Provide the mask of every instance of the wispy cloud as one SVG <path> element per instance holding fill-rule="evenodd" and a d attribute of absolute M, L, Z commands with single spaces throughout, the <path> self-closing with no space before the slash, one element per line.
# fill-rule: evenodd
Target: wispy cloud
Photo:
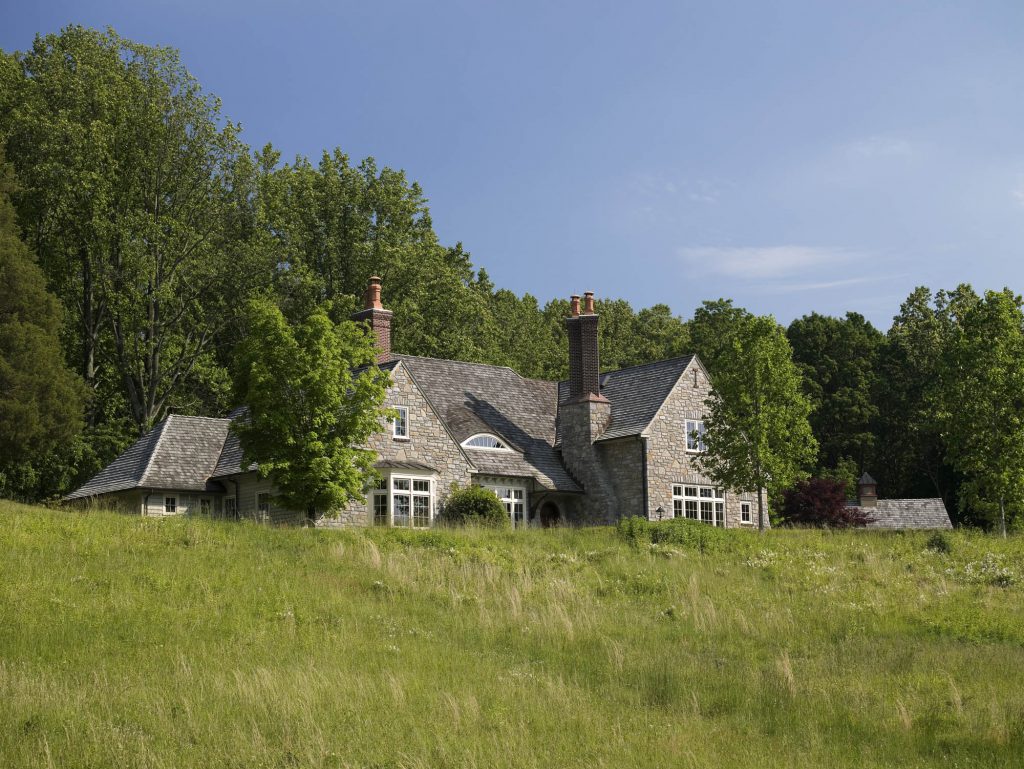
<path fill-rule="evenodd" d="M 739 279 L 779 279 L 814 270 L 845 265 L 862 255 L 846 249 L 792 245 L 762 247 L 693 247 L 680 249 L 680 256 L 689 266 L 711 273 Z"/>
<path fill-rule="evenodd" d="M 845 144 L 844 148 L 847 153 L 862 158 L 896 157 L 913 155 L 915 151 L 915 144 L 907 139 L 891 136 L 877 135 L 856 140 Z"/>
<path fill-rule="evenodd" d="M 858 277 L 828 281 L 796 283 L 778 283 L 766 285 L 765 290 L 776 293 L 782 293 L 806 291 L 817 291 L 870 283 L 875 283 L 885 280 L 889 280 L 896 276 L 886 275 L 888 276 L 878 276 Z"/>

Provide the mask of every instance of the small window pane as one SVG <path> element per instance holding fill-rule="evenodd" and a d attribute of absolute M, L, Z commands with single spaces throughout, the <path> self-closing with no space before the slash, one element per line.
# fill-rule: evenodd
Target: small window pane
<path fill-rule="evenodd" d="M 498 449 L 504 449 L 508 447 L 499 439 L 495 436 L 491 435 L 476 435 L 465 441 L 464 445 L 468 447 Z"/>
<path fill-rule="evenodd" d="M 397 494 L 393 496 L 394 511 L 393 509 L 393 522 L 395 526 L 409 526 L 410 522 L 410 496 L 403 494 Z"/>
<path fill-rule="evenodd" d="M 410 489 L 410 479 L 394 478 L 393 481 L 393 486 L 394 490 L 407 491 Z"/>
<path fill-rule="evenodd" d="M 673 485 L 673 496 L 683 496 L 683 487 L 679 485 Z"/>
<path fill-rule="evenodd" d="M 685 489 L 685 496 L 690 497 L 697 497 L 698 493 L 697 487 L 693 486 L 686 486 Z"/>
<path fill-rule="evenodd" d="M 430 480 L 413 480 L 413 490 L 420 492 L 429 492 L 430 488 Z"/>
<path fill-rule="evenodd" d="M 388 503 L 387 493 L 373 495 L 373 506 L 374 524 L 380 526 L 387 525 Z"/>
<path fill-rule="evenodd" d="M 675 499 L 673 502 L 673 513 L 675 518 L 679 518 L 683 516 L 683 500 L 679 499 Z"/>
<path fill-rule="evenodd" d="M 705 498 L 711 498 L 713 495 L 713 489 L 706 487 L 700 487 L 700 497 Z"/>
<path fill-rule="evenodd" d="M 701 521 L 707 523 L 713 523 L 714 520 L 713 515 L 713 503 L 701 501 L 700 505 Z"/>
<path fill-rule="evenodd" d="M 387 490 L 387 480 L 384 478 L 379 478 L 374 485 L 377 490 Z"/>
<path fill-rule="evenodd" d="M 413 525 L 416 527 L 428 527 L 430 524 L 430 501 L 429 497 L 417 496 L 413 498 Z"/>
<path fill-rule="evenodd" d="M 176 497 L 165 497 L 165 513 L 176 513 Z"/>
<path fill-rule="evenodd" d="M 685 504 L 686 510 L 686 517 L 692 519 L 697 519 L 698 515 L 698 502 L 695 500 L 686 500 Z"/>
<path fill-rule="evenodd" d="M 396 407 L 397 415 L 393 422 L 393 435 L 397 438 L 404 438 L 408 437 L 408 407 Z"/>

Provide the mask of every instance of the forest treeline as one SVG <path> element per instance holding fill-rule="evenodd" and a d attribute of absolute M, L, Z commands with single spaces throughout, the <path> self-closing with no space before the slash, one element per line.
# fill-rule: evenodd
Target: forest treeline
<path fill-rule="evenodd" d="M 383 277 L 387 306 L 395 311 L 392 346 L 398 352 L 511 366 L 526 377 L 565 378 L 567 298 L 546 302 L 496 287 L 460 243 L 442 244 L 433 228 L 426 197 L 417 182 L 369 157 L 356 163 L 340 149 L 326 149 L 320 157 L 286 159 L 270 145 L 253 150 L 217 100 L 190 75 L 173 48 L 144 46 L 107 31 L 73 26 L 38 38 L 28 50 L 0 55 L 0 148 L 3 152 L 4 276 L 17 274 L 0 307 L 0 415 L 4 429 L 0 460 L 0 495 L 36 501 L 60 495 L 92 475 L 144 431 L 171 412 L 221 416 L 236 404 L 231 383 L 232 358 L 245 333 L 245 309 L 253 298 L 272 298 L 292 320 L 304 317 L 316 306 L 341 322 L 356 308 L 369 275 Z M 970 490 L 962 520 L 990 521 L 993 493 L 967 487 L 973 477 L 950 449 L 955 436 L 950 407 L 970 378 L 950 376 L 953 358 L 968 366 L 964 318 L 977 306 L 1009 301 L 1010 324 L 1020 315 L 1020 300 L 1007 292 L 982 296 L 963 285 L 948 292 L 919 288 L 909 297 L 885 334 L 854 312 L 840 318 L 812 314 L 792 322 L 786 333 L 813 409 L 809 422 L 820 447 L 816 464 L 805 471 L 850 480 L 866 469 L 876 476 L 886 497 L 943 496 L 952 512 Z M 622 299 L 599 299 L 602 367 L 612 369 L 697 352 L 714 372 L 721 329 L 738 310 L 727 300 L 708 301 L 688 320 L 661 304 L 638 310 Z M 31 326 L 47 339 L 34 354 L 22 331 Z"/>

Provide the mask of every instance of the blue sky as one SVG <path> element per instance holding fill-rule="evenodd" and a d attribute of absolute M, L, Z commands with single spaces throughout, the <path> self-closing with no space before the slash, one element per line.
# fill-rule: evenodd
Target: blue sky
<path fill-rule="evenodd" d="M 1024 288 L 1024 2 L 1005 2 L 637 2 L 356 2 L 16 2 L 0 0 L 0 47 L 8 51 L 28 48 L 34 35 L 74 23 L 114 29 L 142 43 L 174 45 L 205 88 L 223 98 L 225 115 L 243 124 L 246 140 L 254 147 L 270 141 L 288 157 L 339 146 L 355 159 L 370 155 L 420 181 L 430 199 L 435 227 L 446 244 L 460 240 L 499 285 L 547 299 L 585 290 L 627 299 L 638 308 L 662 301 L 687 318 L 701 300 L 726 296 L 758 313 L 773 313 L 782 323 L 813 310 L 836 315 L 854 309 L 884 328 L 914 285 Z"/>

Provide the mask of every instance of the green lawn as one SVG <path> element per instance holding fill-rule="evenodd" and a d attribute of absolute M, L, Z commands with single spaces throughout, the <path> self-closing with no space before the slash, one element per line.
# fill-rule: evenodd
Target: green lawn
<path fill-rule="evenodd" d="M 505 532 L 313 531 L 183 518 L 162 520 L 52 511 L 0 502 L 0 767 L 481 767 L 1015 767 L 1024 763 L 1024 540 L 952 532 L 947 554 L 927 545 L 928 534 L 830 533 L 811 531 L 717 532 L 699 546 L 689 534 L 678 543 L 628 542 L 611 529 Z"/>

